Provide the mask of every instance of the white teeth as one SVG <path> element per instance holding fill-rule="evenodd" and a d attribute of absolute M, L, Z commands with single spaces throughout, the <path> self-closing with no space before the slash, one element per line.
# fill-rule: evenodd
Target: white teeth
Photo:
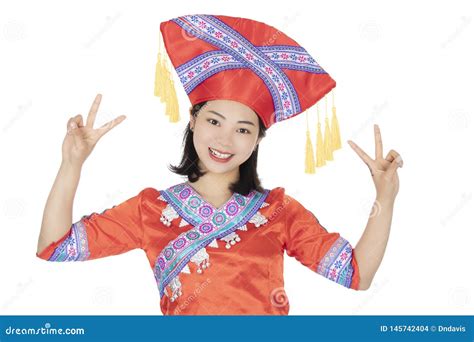
<path fill-rule="evenodd" d="M 220 158 L 225 159 L 226 159 L 233 155 L 231 154 L 223 154 L 216 151 L 211 148 L 208 149 L 212 152 L 211 153 Z"/>

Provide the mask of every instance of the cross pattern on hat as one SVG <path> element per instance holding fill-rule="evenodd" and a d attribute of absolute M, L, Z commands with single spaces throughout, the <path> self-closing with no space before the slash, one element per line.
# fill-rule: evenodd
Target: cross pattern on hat
<path fill-rule="evenodd" d="M 312 73 L 327 74 L 308 53 L 302 47 L 282 45 L 268 46 L 255 46 L 238 32 L 214 16 L 208 15 L 191 15 L 177 18 L 172 20 L 190 34 L 211 44 L 220 50 L 206 52 L 179 66 L 176 70 L 187 94 L 188 94 L 206 79 L 221 71 L 240 68 L 249 68 L 262 79 L 270 93 L 273 101 L 275 112 L 275 122 L 282 121 L 302 111 L 297 93 L 289 77 L 283 72 L 282 68 L 304 71 Z"/>

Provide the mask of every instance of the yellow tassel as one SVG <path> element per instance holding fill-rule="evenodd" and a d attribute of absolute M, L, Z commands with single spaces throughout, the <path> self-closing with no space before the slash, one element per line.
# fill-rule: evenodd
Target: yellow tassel
<path fill-rule="evenodd" d="M 177 122 L 180 120 L 179 113 L 179 108 L 177 96 L 175 91 L 174 84 L 173 80 L 170 80 L 170 89 L 173 89 L 173 91 L 168 95 L 170 95 L 169 100 L 169 108 L 167 105 L 167 115 L 169 115 L 169 118 L 170 122 Z"/>
<path fill-rule="evenodd" d="M 341 141 L 339 125 L 338 120 L 336 114 L 336 110 L 334 98 L 334 91 L 333 89 L 332 96 L 332 102 L 333 100 L 332 110 L 331 129 L 332 147 L 333 151 L 337 150 L 341 148 Z"/>
<path fill-rule="evenodd" d="M 165 50 L 162 46 L 161 38 L 159 40 L 159 49 L 155 73 L 155 82 L 154 95 L 160 98 L 160 101 L 165 104 L 165 114 L 169 116 L 170 122 L 177 122 L 180 120 L 179 113 L 179 106 L 172 76 L 170 69 L 168 66 L 167 55 Z"/>
<path fill-rule="evenodd" d="M 163 82 L 164 80 L 163 76 L 164 74 L 164 68 L 163 68 L 161 52 L 158 53 L 158 58 L 156 64 L 155 78 L 155 82 L 154 95 L 160 98 L 160 102 L 164 102 L 164 92 L 163 94 L 164 86 Z"/>
<path fill-rule="evenodd" d="M 321 125 L 319 117 L 319 107 L 317 103 L 318 121 L 317 126 L 316 147 L 316 167 L 321 167 L 325 165 L 326 163 L 324 149 L 323 138 L 321 130 Z"/>
<path fill-rule="evenodd" d="M 331 133 L 329 125 L 329 120 L 327 114 L 327 97 L 326 99 L 326 109 L 325 126 L 324 139 L 324 143 L 325 159 L 328 161 L 332 161 L 333 159 L 332 141 L 331 137 Z"/>
<path fill-rule="evenodd" d="M 307 127 L 306 132 L 306 149 L 305 154 L 306 152 L 305 161 L 305 173 L 312 174 L 316 173 L 315 172 L 315 168 L 314 153 L 312 143 L 311 141 L 309 128 L 308 121 L 308 112 L 306 112 Z"/>

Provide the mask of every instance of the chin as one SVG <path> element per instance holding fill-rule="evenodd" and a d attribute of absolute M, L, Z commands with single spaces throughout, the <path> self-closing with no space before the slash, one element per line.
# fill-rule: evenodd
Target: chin
<path fill-rule="evenodd" d="M 207 161 L 203 162 L 205 169 L 209 172 L 217 174 L 224 174 L 233 171 L 234 169 L 240 167 L 237 165 L 238 166 L 232 165 L 221 165 L 223 166 L 216 165 L 211 161 Z"/>

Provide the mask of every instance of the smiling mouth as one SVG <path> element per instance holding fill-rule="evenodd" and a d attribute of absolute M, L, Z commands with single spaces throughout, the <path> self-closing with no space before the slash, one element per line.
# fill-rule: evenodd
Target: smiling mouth
<path fill-rule="evenodd" d="M 234 155 L 235 154 L 223 153 L 222 153 L 209 147 L 208 149 L 211 156 L 212 158 L 213 156 L 215 160 L 216 159 L 224 161 L 230 160 Z"/>

